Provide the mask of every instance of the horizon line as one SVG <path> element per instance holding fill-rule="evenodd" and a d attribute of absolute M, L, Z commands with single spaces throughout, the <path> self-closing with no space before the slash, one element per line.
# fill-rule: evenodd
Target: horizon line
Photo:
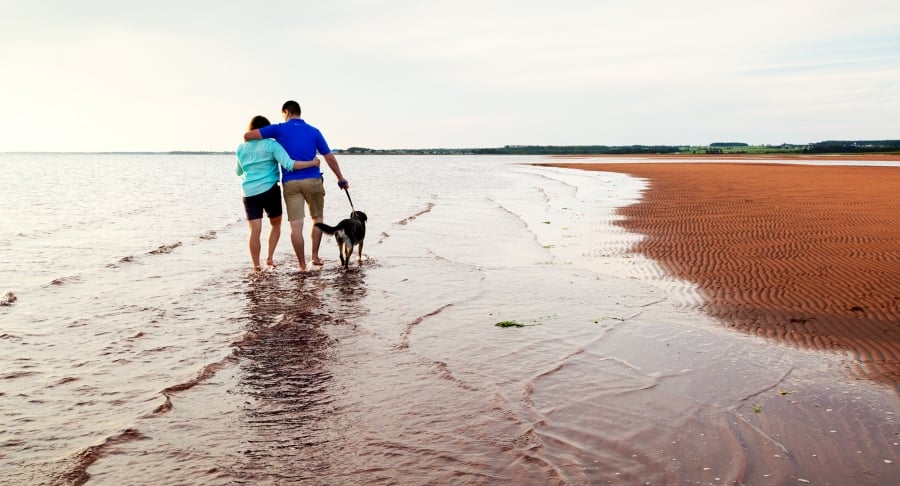
<path fill-rule="evenodd" d="M 332 150 L 339 153 L 354 150 L 364 150 L 377 152 L 400 151 L 420 151 L 443 150 L 457 151 L 476 150 L 493 150 L 535 148 L 565 148 L 588 147 L 624 148 L 635 147 L 698 148 L 718 146 L 727 146 L 752 148 L 807 147 L 811 145 L 831 143 L 860 144 L 871 144 L 875 143 L 900 144 L 900 139 L 853 139 L 844 140 L 834 139 L 817 142 L 809 142 L 801 144 L 789 143 L 755 145 L 744 142 L 713 142 L 703 145 L 679 144 L 640 144 L 612 145 L 596 144 L 540 145 L 510 144 L 492 147 L 459 147 L 391 148 L 387 149 L 353 146 L 341 149 L 336 148 Z M 147 154 L 211 155 L 228 155 L 235 154 L 236 150 L 98 150 L 94 151 L 76 150 L 49 151 L 43 150 L 0 150 L 0 154 Z"/>

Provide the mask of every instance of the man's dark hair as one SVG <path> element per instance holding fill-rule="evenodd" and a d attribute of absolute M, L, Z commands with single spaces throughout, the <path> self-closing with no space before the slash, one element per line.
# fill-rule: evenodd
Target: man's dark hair
<path fill-rule="evenodd" d="M 249 128 L 251 130 L 255 130 L 264 127 L 268 126 L 272 123 L 265 117 L 260 115 L 256 115 L 258 116 L 253 117 L 250 123 Z"/>
<path fill-rule="evenodd" d="M 291 100 L 284 103 L 282 107 L 282 112 L 288 112 L 289 115 L 296 116 L 301 116 L 301 108 L 298 102 Z"/>

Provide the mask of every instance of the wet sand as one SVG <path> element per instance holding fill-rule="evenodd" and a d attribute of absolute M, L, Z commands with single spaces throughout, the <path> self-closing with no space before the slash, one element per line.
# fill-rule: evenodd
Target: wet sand
<path fill-rule="evenodd" d="M 657 261 L 669 273 L 697 284 L 705 299 L 704 310 L 735 329 L 783 342 L 801 348 L 842 353 L 849 358 L 845 368 L 850 375 L 897 386 L 900 382 L 900 167 L 793 165 L 772 163 L 704 162 L 684 163 L 673 157 L 659 157 L 666 162 L 618 163 L 561 163 L 552 165 L 581 169 L 625 173 L 649 180 L 649 187 L 640 202 L 621 209 L 623 227 L 646 236 L 633 250 Z M 818 159 L 859 161 L 861 157 L 847 156 Z M 898 160 L 898 156 L 877 156 L 866 160 Z M 789 158 L 813 160 L 810 156 Z"/>
<path fill-rule="evenodd" d="M 284 228 L 275 270 L 247 279 L 246 229 L 229 156 L 132 155 L 24 156 L 6 165 L 15 180 L 33 181 L 13 193 L 21 210 L 44 211 L 36 221 L 9 223 L 0 233 L 0 249 L 11 255 L 0 271 L 16 300 L 0 308 L 0 413 L 2 429 L 0 484 L 483 484 L 487 485 L 676 484 L 897 484 L 900 449 L 897 421 L 900 397 L 892 386 L 843 374 L 845 363 L 859 363 L 854 354 L 802 349 L 734 330 L 698 310 L 706 301 L 693 283 L 664 273 L 658 263 L 630 250 L 643 236 L 620 226 L 619 208 L 640 202 L 648 181 L 617 173 L 532 166 L 547 158 L 462 156 L 347 156 L 347 171 L 368 175 L 352 198 L 370 217 L 363 264 L 341 269 L 333 240 L 322 240 L 326 265 L 314 274 L 298 274 Z M 44 175 L 48 166 L 72 181 L 70 195 L 42 207 L 38 198 L 60 185 Z M 338 221 L 350 207 L 340 193 L 330 195 L 327 222 Z M 133 194 L 133 184 L 109 184 L 122 165 L 149 190 Z M 106 211 L 109 199 L 122 202 L 119 211 Z M 498 327 L 503 320 L 523 323 L 521 328 Z M 207 180 L 202 192 L 188 181 Z M 158 205 L 159 194 L 178 204 Z"/>

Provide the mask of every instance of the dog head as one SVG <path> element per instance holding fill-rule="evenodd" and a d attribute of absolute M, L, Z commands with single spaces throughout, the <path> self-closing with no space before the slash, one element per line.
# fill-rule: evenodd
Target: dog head
<path fill-rule="evenodd" d="M 364 212 L 360 211 L 352 211 L 350 214 L 350 219 L 353 219 L 358 220 L 364 223 L 367 221 L 367 216 Z"/>

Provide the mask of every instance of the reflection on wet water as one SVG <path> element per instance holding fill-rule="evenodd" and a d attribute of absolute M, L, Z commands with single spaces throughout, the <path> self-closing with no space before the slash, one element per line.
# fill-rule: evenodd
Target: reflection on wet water
<path fill-rule="evenodd" d="M 330 413 L 333 401 L 329 387 L 332 381 L 328 360 L 335 340 L 321 329 L 335 322 L 333 317 L 323 312 L 319 295 L 308 287 L 320 283 L 304 278 L 293 278 L 289 282 L 295 284 L 289 288 L 280 288 L 278 279 L 264 278 L 254 282 L 247 292 L 248 337 L 238 346 L 239 386 L 238 391 L 250 398 L 243 408 L 245 426 L 254 429 L 255 438 L 244 451 L 248 458 L 271 455 L 281 449 L 311 446 L 328 439 L 317 428 L 318 418 Z"/>

